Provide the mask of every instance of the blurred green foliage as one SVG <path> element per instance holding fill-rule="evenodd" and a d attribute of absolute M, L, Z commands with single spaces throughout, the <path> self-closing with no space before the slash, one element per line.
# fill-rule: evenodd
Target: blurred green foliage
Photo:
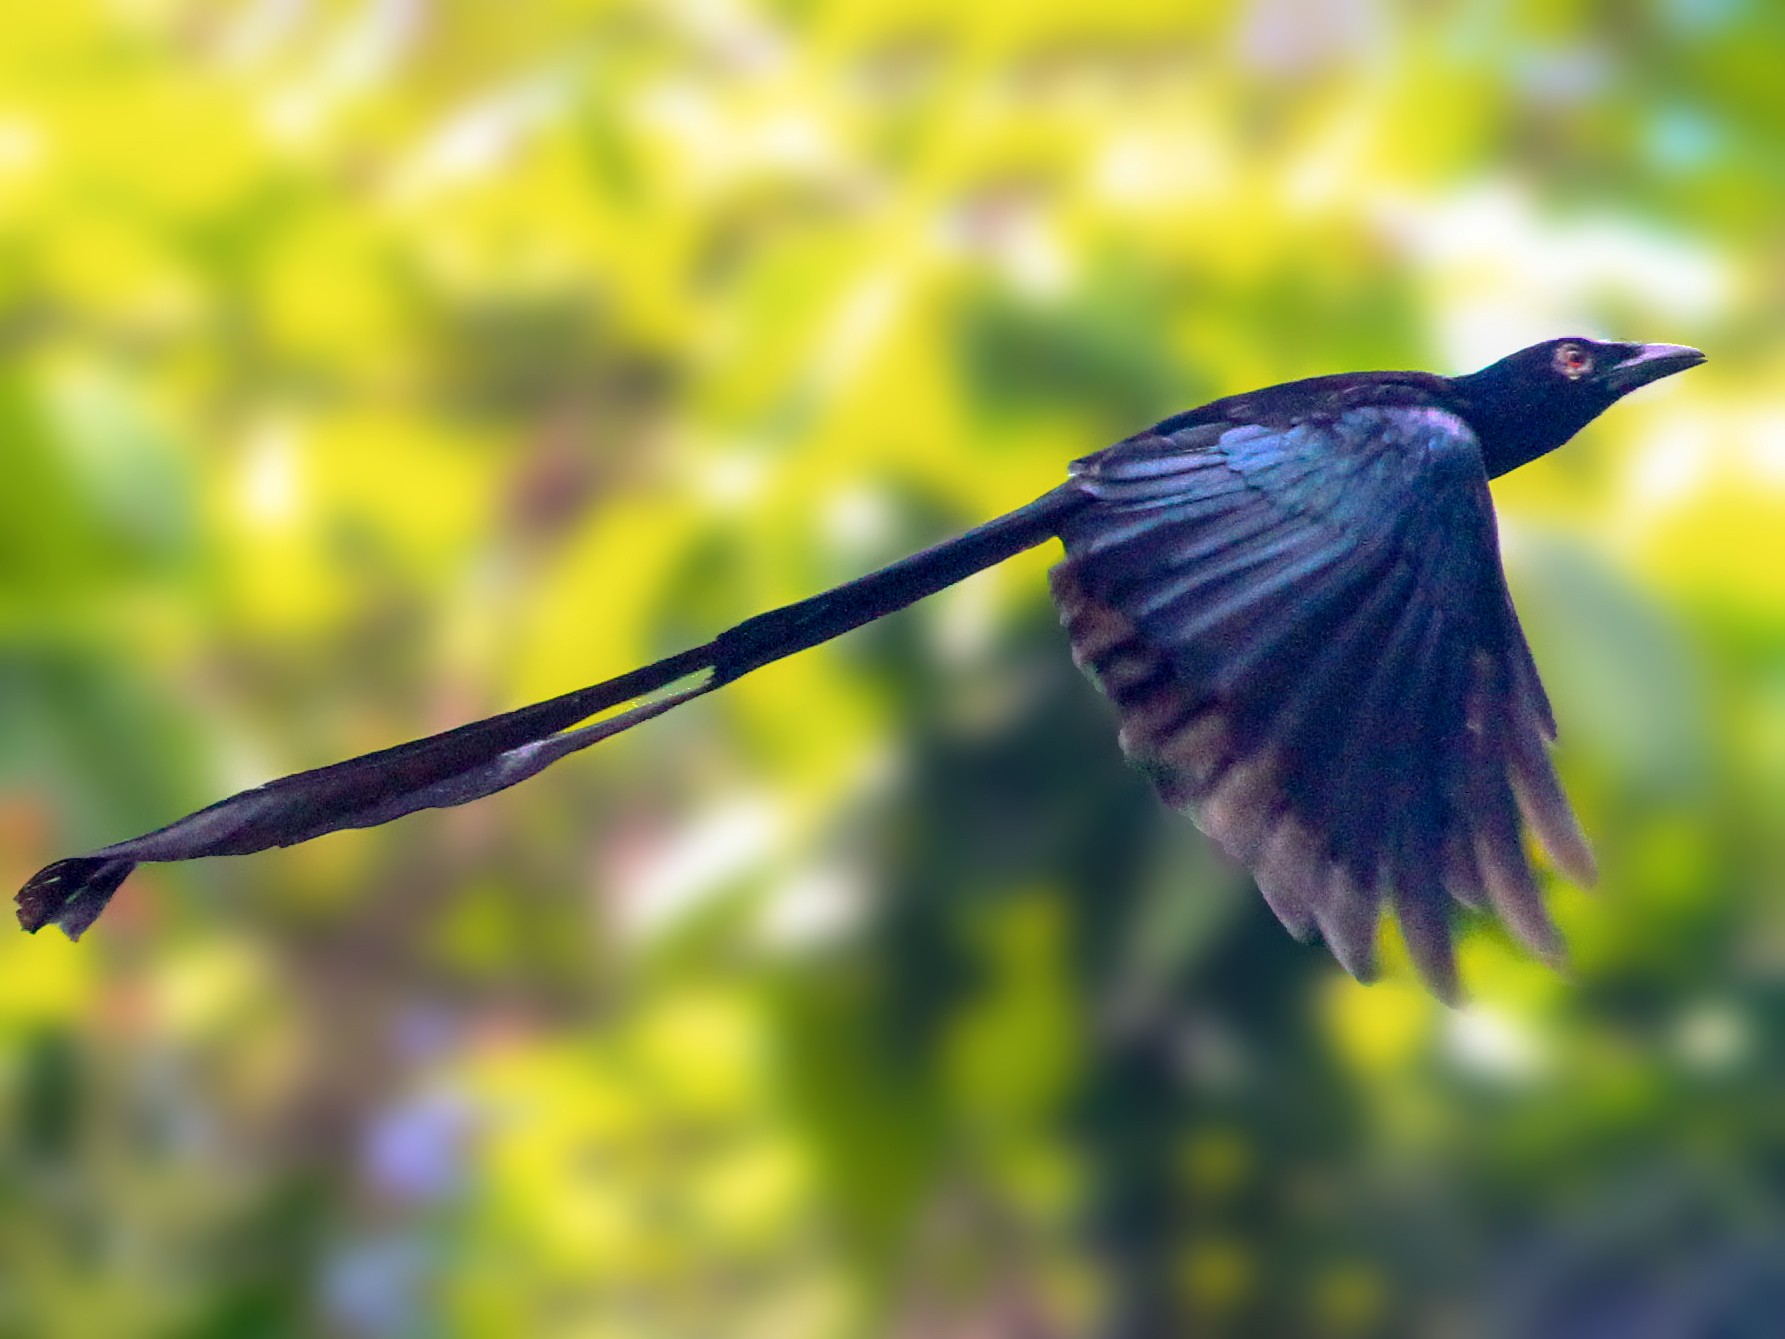
<path fill-rule="evenodd" d="M 1031 498 L 1075 456 L 1206 397 L 1313 372 L 1387 365 L 1462 371 L 1569 329 L 1701 345 L 1710 366 L 1640 397 L 1500 488 L 1508 565 L 1563 723 L 1563 767 L 1606 870 L 1602 896 L 1555 890 L 1576 967 L 1561 980 L 1476 925 L 1463 949 L 1475 1006 L 1447 1014 L 1397 971 L 1367 991 L 1282 934 L 1247 884 L 1120 764 L 1104 707 L 1069 668 L 1033 554 L 480 805 L 257 858 L 141 872 L 86 944 L 0 935 L 0 1334 L 702 1336 L 1075 1334 L 1118 1312 L 1145 1334 L 1770 1335 L 1785 1307 L 1785 381 L 1785 103 L 1777 93 L 1785 9 L 1751 0 L 1646 3 L 836 4 L 734 0 L 73 0 L 7 7 L 0 42 L 0 869 L 14 884 L 49 858 L 136 832 L 237 788 L 604 677 Z"/>

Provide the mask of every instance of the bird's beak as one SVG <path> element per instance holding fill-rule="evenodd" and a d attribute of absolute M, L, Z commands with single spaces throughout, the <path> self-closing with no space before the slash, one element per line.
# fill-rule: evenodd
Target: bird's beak
<path fill-rule="evenodd" d="M 1702 352 L 1687 346 L 1668 344 L 1647 344 L 1639 347 L 1636 353 L 1606 371 L 1605 380 L 1610 389 L 1621 395 L 1660 379 L 1696 366 L 1707 360 Z"/>

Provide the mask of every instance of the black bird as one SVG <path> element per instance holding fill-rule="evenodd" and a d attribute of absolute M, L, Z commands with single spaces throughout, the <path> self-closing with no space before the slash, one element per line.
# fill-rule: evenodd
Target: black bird
<path fill-rule="evenodd" d="M 1117 706 L 1123 747 L 1153 778 L 1161 794 L 1252 869 L 1272 910 L 1299 939 L 1318 932 L 1353 976 L 1369 979 L 1381 904 L 1392 904 L 1421 975 L 1441 998 L 1456 998 L 1449 900 L 1493 910 L 1534 952 L 1553 959 L 1561 950 L 1524 851 L 1521 815 L 1566 875 L 1591 883 L 1594 860 L 1548 758 L 1556 725 L 1504 581 L 1488 481 L 1557 448 L 1627 392 L 1704 361 L 1696 349 L 1562 338 L 1531 346 L 1466 377 L 1382 371 L 1315 377 L 1217 400 L 1172 417 L 1072 465 L 1068 482 L 1007 515 L 840 587 L 740 623 L 708 643 L 602 683 L 420 740 L 263 784 L 141 836 L 45 867 L 17 895 L 20 923 L 32 932 L 53 921 L 78 939 L 137 863 L 254 852 L 480 798 L 515 784 L 557 760 L 783 658 L 885 615 L 1055 536 L 1065 547 L 1051 584 L 1076 659 Z"/>

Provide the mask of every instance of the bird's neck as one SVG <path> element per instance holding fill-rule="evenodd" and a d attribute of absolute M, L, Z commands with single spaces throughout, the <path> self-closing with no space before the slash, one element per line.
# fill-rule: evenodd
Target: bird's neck
<path fill-rule="evenodd" d="M 1531 398 L 1527 389 L 1490 374 L 1491 370 L 1451 379 L 1457 400 L 1454 407 L 1475 432 L 1479 439 L 1488 478 L 1497 478 L 1563 445 L 1582 424 L 1559 424 L 1551 408 Z"/>

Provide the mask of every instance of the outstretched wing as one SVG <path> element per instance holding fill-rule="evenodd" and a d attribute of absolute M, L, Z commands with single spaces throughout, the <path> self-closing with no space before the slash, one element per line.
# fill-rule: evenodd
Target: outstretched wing
<path fill-rule="evenodd" d="M 1463 420 L 1436 408 L 1357 408 L 1288 426 L 1166 423 L 1074 465 L 1075 482 L 1094 500 L 1061 526 L 1067 555 L 1052 583 L 1077 659 L 1120 709 L 1122 746 L 1152 774 L 1161 793 L 1255 872 L 1260 889 L 1286 927 L 1305 940 L 1316 928 L 1353 976 L 1372 976 L 1379 907 L 1391 902 L 1420 972 L 1439 996 L 1456 997 L 1448 900 L 1492 908 L 1534 951 L 1551 958 L 1561 951 L 1522 847 L 1521 812 L 1562 869 L 1582 883 L 1593 879 L 1592 857 L 1549 761 L 1555 723 L 1502 577 L 1494 516 L 1478 442 Z"/>

